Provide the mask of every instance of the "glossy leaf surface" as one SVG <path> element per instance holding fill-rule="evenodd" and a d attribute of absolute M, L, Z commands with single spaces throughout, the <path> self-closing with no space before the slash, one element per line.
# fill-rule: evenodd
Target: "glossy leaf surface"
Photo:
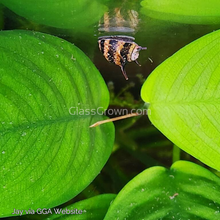
<path fill-rule="evenodd" d="M 197 219 L 218 220 L 220 217 L 219 209 L 220 203 L 220 179 L 212 173 L 204 168 L 190 162 L 182 161 L 178 161 L 172 165 L 171 169 L 168 170 L 163 167 L 153 167 L 146 170 L 141 173 L 129 182 L 119 193 L 110 207 L 104 220 L 109 220 L 124 219 L 128 220 L 139 219 L 155 220 L 186 219 Z"/>
<path fill-rule="evenodd" d="M 60 204 L 72 198 L 85 188 L 98 174 L 106 162 L 111 152 L 114 139 L 114 129 L 111 123 L 92 129 L 88 127 L 93 123 L 104 118 L 96 111 L 108 108 L 109 96 L 107 88 L 100 74 L 90 60 L 75 46 L 59 38 L 37 32 L 17 31 L 6 31 L 0 33 L 0 123 L 0 188 L 1 208 L 0 217 L 10 216 L 14 209 L 24 209 L 50 208 Z"/>

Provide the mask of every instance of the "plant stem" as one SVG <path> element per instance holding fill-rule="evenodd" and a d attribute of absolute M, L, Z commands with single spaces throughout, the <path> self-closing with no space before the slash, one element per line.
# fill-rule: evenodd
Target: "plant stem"
<path fill-rule="evenodd" d="M 173 152 L 172 161 L 173 163 L 179 160 L 180 160 L 180 155 L 181 151 L 179 147 L 178 147 L 174 144 L 173 148 Z"/>
<path fill-rule="evenodd" d="M 128 114 L 126 115 L 113 118 L 100 121 L 97 122 L 90 126 L 91 127 L 95 127 L 105 123 L 111 122 L 127 118 L 132 117 L 140 115 L 136 113 L 130 113 L 132 114 Z"/>

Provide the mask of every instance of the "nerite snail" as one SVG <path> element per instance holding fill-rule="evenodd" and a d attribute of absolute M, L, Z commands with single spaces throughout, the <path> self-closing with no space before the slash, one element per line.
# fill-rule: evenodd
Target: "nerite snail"
<path fill-rule="evenodd" d="M 127 62 L 131 62 L 133 61 L 140 66 L 140 65 L 137 60 L 139 56 L 139 52 L 140 50 L 144 50 L 148 49 L 146 47 L 142 47 L 138 45 L 134 42 L 135 38 L 128 36 L 122 36 L 119 35 L 115 36 L 103 36 L 98 38 L 99 48 L 102 53 L 106 59 L 107 60 L 121 67 L 121 70 L 126 80 L 128 80 L 128 78 L 125 70 L 125 66 Z"/>

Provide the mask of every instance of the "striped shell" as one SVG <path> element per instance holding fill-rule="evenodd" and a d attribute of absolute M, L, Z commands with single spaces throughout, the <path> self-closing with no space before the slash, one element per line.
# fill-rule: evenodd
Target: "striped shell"
<path fill-rule="evenodd" d="M 121 36 L 117 35 L 119 36 L 107 36 L 99 37 L 98 41 L 100 50 L 106 59 L 107 60 L 121 67 L 122 72 L 126 80 L 128 80 L 128 78 L 125 69 L 125 63 L 130 62 L 135 61 L 140 67 L 140 65 L 137 61 L 137 59 L 139 55 L 139 51 L 142 50 L 147 49 L 146 47 L 142 47 L 138 45 L 134 42 L 135 38 L 127 36 Z"/>

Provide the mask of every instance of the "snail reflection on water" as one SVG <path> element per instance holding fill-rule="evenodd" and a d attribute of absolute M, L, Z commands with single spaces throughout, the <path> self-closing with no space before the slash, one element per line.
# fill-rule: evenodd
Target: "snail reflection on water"
<path fill-rule="evenodd" d="M 114 36 L 103 36 L 98 38 L 99 48 L 102 53 L 106 59 L 107 60 L 121 67 L 122 72 L 126 80 L 128 80 L 128 78 L 125 70 L 125 66 L 127 62 L 131 62 L 133 61 L 140 66 L 140 65 L 137 60 L 139 56 L 139 52 L 140 50 L 144 50 L 148 49 L 146 47 L 142 47 L 138 45 L 134 42 L 135 38 L 129 36 L 125 36 L 118 35 Z"/>

